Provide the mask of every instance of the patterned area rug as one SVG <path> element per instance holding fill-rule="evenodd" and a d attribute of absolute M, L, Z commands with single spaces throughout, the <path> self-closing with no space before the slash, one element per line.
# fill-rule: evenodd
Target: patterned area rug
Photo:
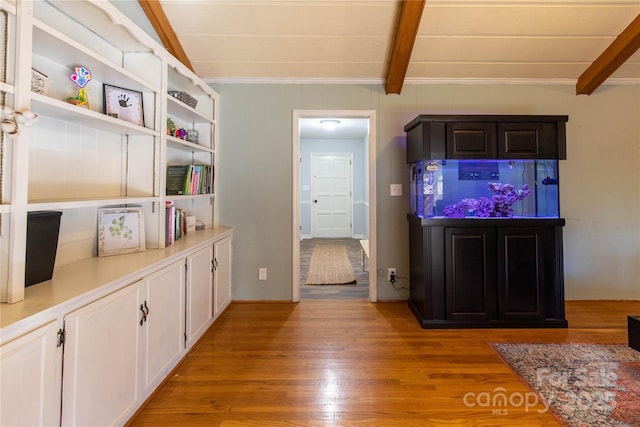
<path fill-rule="evenodd" d="M 539 397 L 540 401 L 556 418 L 562 425 L 586 427 L 597 426 L 616 426 L 621 427 L 640 426 L 640 353 L 625 345 L 552 344 L 489 343 L 497 353 L 525 384 Z"/>
<path fill-rule="evenodd" d="M 345 245 L 315 245 L 310 262 L 309 270 L 307 275 L 306 284 L 309 285 L 356 284 L 356 280 L 352 266 L 349 260 L 347 251 Z"/>

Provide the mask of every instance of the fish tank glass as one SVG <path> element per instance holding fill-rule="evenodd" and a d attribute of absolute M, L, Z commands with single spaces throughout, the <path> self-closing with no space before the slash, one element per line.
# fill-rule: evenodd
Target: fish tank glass
<path fill-rule="evenodd" d="M 517 160 L 424 160 L 411 164 L 410 192 L 411 202 L 411 213 L 422 218 L 559 218 L 558 160 Z"/>

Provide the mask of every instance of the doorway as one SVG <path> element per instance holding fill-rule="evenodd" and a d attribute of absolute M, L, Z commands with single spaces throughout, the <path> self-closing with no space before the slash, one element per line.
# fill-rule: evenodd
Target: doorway
<path fill-rule="evenodd" d="M 331 238 L 341 238 L 345 236 L 360 245 L 359 240 L 367 240 L 368 299 L 372 302 L 377 301 L 376 224 L 375 141 L 375 111 L 367 110 L 293 110 L 293 148 L 292 207 L 293 225 L 292 300 L 296 302 L 300 300 L 301 258 L 301 244 L 303 238 L 310 239 L 316 234 L 329 233 Z M 332 151 L 330 142 L 320 150 L 317 144 L 310 149 L 307 145 L 310 139 L 309 125 L 320 126 L 320 120 L 328 118 L 332 121 L 346 124 L 343 133 L 356 121 L 365 126 L 359 150 L 362 150 L 360 162 L 352 157 L 348 163 L 344 156 L 346 148 Z M 322 180 L 313 183 L 307 170 L 314 162 L 314 172 L 321 171 Z M 312 214 L 313 205 L 320 205 L 316 213 Z M 327 192 L 328 182 L 332 182 L 332 190 Z M 332 206 L 327 210 L 327 204 L 321 202 L 328 202 Z M 348 198 L 344 193 L 350 187 Z M 328 168 L 336 169 L 329 174 Z M 340 138 L 336 137 L 334 142 L 338 143 Z M 315 158 L 311 160 L 311 150 Z M 328 197 L 324 192 L 333 194 Z M 366 196 L 359 194 L 363 190 Z M 323 196 L 325 200 L 314 196 Z M 328 200 L 334 196 L 336 200 Z M 310 198 L 313 191 L 314 199 Z"/>

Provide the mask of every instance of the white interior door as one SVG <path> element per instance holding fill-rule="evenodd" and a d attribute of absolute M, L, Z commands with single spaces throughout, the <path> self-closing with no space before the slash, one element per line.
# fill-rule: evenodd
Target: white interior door
<path fill-rule="evenodd" d="M 352 153 L 341 153 L 339 154 L 311 154 L 312 223 L 313 237 L 326 238 L 351 237 L 352 233 L 351 227 L 352 221 Z"/>

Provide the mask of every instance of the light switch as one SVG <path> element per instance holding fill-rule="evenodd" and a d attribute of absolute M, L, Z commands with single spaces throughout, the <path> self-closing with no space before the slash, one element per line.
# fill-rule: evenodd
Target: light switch
<path fill-rule="evenodd" d="M 402 184 L 390 184 L 390 195 L 393 196 L 402 196 Z"/>

